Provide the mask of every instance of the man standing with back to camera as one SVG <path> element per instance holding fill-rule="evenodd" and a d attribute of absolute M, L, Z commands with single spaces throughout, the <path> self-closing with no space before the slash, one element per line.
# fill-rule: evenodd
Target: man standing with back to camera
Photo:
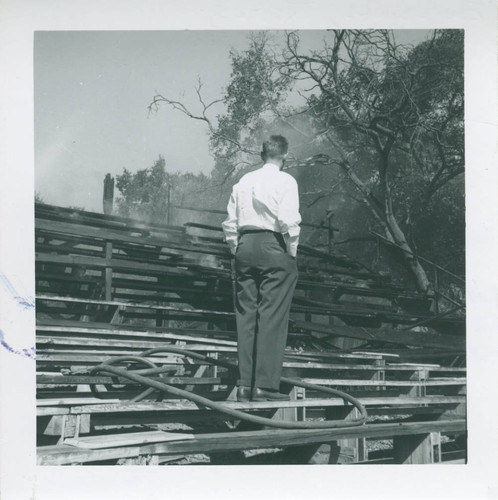
<path fill-rule="evenodd" d="M 239 379 L 237 383 L 237 401 L 289 400 L 289 396 L 279 392 L 280 380 L 288 331 L 289 311 L 298 276 L 296 258 L 300 229 L 299 199 L 297 182 L 292 176 L 282 171 L 288 151 L 288 142 L 283 136 L 273 135 L 263 142 L 261 156 L 265 164 L 257 170 L 244 175 L 233 188 L 228 207 L 228 216 L 222 225 L 226 240 L 235 259 L 236 281 L 236 322 L 237 326 Z"/>

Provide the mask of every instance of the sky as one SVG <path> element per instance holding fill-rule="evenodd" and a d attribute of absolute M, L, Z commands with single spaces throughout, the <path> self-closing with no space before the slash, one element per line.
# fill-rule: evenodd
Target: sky
<path fill-rule="evenodd" d="M 214 165 L 208 147 L 208 130 L 204 123 L 191 119 L 167 106 L 162 106 L 157 113 L 149 113 L 148 106 L 157 93 L 182 102 L 195 113 L 201 109 L 195 90 L 197 82 L 201 79 L 203 99 L 207 102 L 220 98 L 230 79 L 230 48 L 241 52 L 248 47 L 250 32 L 241 30 L 223 31 L 184 31 L 35 31 L 34 55 L 35 190 L 46 203 L 62 206 L 74 206 L 97 212 L 102 212 L 103 179 L 108 172 L 114 177 L 125 168 L 132 172 L 150 167 L 162 154 L 170 171 L 209 173 Z M 328 32 L 320 30 L 300 31 L 303 48 L 320 49 Z M 396 30 L 397 42 L 416 43 L 427 37 L 428 30 Z M 211 118 L 224 111 L 221 104 L 211 108 Z M 272 32 L 277 41 L 282 36 L 282 32 Z"/>

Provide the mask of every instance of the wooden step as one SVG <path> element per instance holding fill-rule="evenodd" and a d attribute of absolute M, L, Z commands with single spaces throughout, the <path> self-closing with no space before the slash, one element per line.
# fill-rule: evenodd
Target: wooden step
<path fill-rule="evenodd" d="M 174 441 L 190 439 L 194 439 L 194 434 L 178 433 L 159 431 L 145 431 L 143 432 L 127 433 L 69 438 L 64 440 L 63 444 L 83 449 L 99 449 L 135 445 L 141 445 L 149 443 L 153 443 Z"/>
<path fill-rule="evenodd" d="M 311 378 L 307 378 L 299 379 L 304 382 L 311 383 L 316 385 L 346 387 L 359 386 L 382 387 L 424 387 L 447 386 L 463 386 L 467 383 L 465 378 L 455 378 L 431 379 L 418 381 L 416 380 L 375 380 L 353 379 L 341 379 L 329 378 L 325 379 Z M 123 384 L 136 385 L 138 384 L 125 378 L 113 377 L 120 381 L 116 382 L 110 377 L 102 377 L 62 376 L 55 377 L 37 376 L 37 384 L 59 384 L 63 385 L 80 384 Z M 156 380 L 168 384 L 182 385 L 185 384 L 221 384 L 234 383 L 234 379 L 226 377 L 209 378 L 181 377 L 150 377 Z"/>
<path fill-rule="evenodd" d="M 185 400 L 174 400 L 159 402 L 125 402 L 117 400 L 100 400 L 96 398 L 74 398 L 74 400 L 67 400 L 50 399 L 37 401 L 37 409 L 46 416 L 49 410 L 42 407 L 53 407 L 54 411 L 58 411 L 58 406 L 70 406 L 69 413 L 73 414 L 94 413 L 152 412 L 179 411 L 200 411 L 198 404 Z M 318 408 L 344 406 L 344 401 L 340 398 L 311 398 L 302 400 L 280 401 L 248 402 L 227 401 L 221 402 L 231 409 L 250 410 L 285 408 Z M 365 406 L 392 406 L 403 405 L 460 404 L 466 401 L 465 396 L 435 396 L 413 397 L 405 396 L 393 397 L 376 396 L 359 398 L 360 402 Z"/>
<path fill-rule="evenodd" d="M 465 432 L 466 423 L 464 419 L 425 422 L 386 424 L 366 424 L 362 426 L 336 429 L 286 430 L 269 430 L 204 434 L 196 434 L 193 439 L 160 443 L 111 448 L 100 450 L 82 450 L 66 445 L 46 446 L 37 448 L 37 465 L 59 465 L 75 463 L 81 463 L 144 455 L 169 454 L 191 454 L 221 452 L 261 448 L 307 445 L 318 443 L 327 443 L 341 439 L 368 438 L 391 438 L 395 436 L 401 436 L 423 434 L 434 432 L 457 433 Z"/>
<path fill-rule="evenodd" d="M 465 339 L 446 335 L 398 330 L 387 328 L 359 328 L 340 326 L 330 326 L 311 322 L 295 321 L 297 326 L 306 330 L 330 335 L 339 337 L 344 336 L 368 341 L 383 342 L 424 347 L 433 347 L 452 351 L 460 349 L 465 349 Z"/>

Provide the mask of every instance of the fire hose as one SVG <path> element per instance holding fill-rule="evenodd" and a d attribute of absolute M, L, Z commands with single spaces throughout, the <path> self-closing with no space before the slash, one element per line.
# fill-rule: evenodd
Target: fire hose
<path fill-rule="evenodd" d="M 293 422 L 273 419 L 250 414 L 230 407 L 222 402 L 214 401 L 194 393 L 159 381 L 149 377 L 153 375 L 161 376 L 167 369 L 158 366 L 147 358 L 160 353 L 172 353 L 236 371 L 237 366 L 231 363 L 215 359 L 199 353 L 175 347 L 169 346 L 144 351 L 137 356 L 120 356 L 112 358 L 91 369 L 91 374 L 106 373 L 112 376 L 125 378 L 149 387 L 130 400 L 134 402 L 141 401 L 155 391 L 170 393 L 216 411 L 220 412 L 236 419 L 271 427 L 291 429 L 304 429 L 337 428 L 358 426 L 366 423 L 367 413 L 363 405 L 354 397 L 344 392 L 335 389 L 313 384 L 294 378 L 281 377 L 281 382 L 290 385 L 318 391 L 341 399 L 352 404 L 359 412 L 360 416 L 346 420 L 297 421 Z M 150 368 L 132 371 L 111 365 L 124 362 L 143 364 Z M 102 397 L 95 384 L 91 384 L 90 387 L 93 394 L 97 397 Z M 177 379 L 180 384 L 181 379 Z"/>

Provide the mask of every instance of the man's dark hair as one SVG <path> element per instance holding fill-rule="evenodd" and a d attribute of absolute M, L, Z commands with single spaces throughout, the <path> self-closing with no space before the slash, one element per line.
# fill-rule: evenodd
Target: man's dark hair
<path fill-rule="evenodd" d="M 273 135 L 263 142 L 263 146 L 261 154 L 263 161 L 267 161 L 269 159 L 281 159 L 287 154 L 288 150 L 288 142 L 286 138 L 280 135 Z"/>

